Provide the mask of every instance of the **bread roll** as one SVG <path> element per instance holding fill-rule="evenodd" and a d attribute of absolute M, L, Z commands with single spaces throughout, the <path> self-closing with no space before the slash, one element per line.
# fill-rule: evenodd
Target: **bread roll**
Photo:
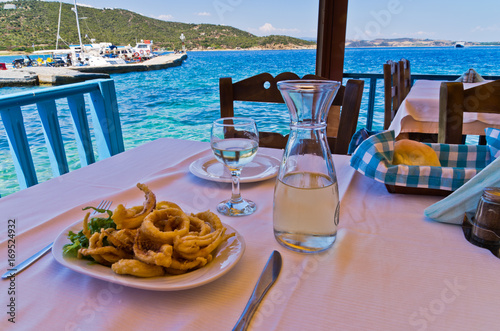
<path fill-rule="evenodd" d="M 422 166 L 435 166 L 440 167 L 441 165 L 436 153 L 431 147 L 423 143 L 412 140 L 402 139 L 403 140 L 396 141 L 394 151 L 393 164 L 396 165 L 400 164 Z"/>

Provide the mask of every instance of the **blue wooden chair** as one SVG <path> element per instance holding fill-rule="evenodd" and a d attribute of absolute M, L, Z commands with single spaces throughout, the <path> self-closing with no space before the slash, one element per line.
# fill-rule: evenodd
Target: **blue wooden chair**
<path fill-rule="evenodd" d="M 29 187 L 38 183 L 32 156 L 24 124 L 22 107 L 36 104 L 43 130 L 53 175 L 55 177 L 69 172 L 68 163 L 63 142 L 56 103 L 57 99 L 67 99 L 68 104 L 75 130 L 76 144 L 82 167 L 95 162 L 95 158 L 87 116 L 84 94 L 89 94 L 91 102 L 90 110 L 99 160 L 103 159 L 124 151 L 124 146 L 114 83 L 113 79 L 100 79 L 19 93 L 0 96 L 0 113 L 5 128 L 19 183 L 21 189 Z"/>

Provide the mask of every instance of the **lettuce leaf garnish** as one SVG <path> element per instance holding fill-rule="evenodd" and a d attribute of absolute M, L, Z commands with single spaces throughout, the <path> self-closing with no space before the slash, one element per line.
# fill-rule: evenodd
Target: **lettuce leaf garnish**
<path fill-rule="evenodd" d="M 116 230 L 116 225 L 112 219 L 113 212 L 110 210 L 103 209 L 99 209 L 90 206 L 83 208 L 83 210 L 92 209 L 102 214 L 107 213 L 108 217 L 107 218 L 99 217 L 92 217 L 88 222 L 88 227 L 90 231 L 91 235 L 104 229 L 112 228 Z M 76 257 L 77 253 L 80 248 L 89 248 L 89 243 L 88 239 L 84 234 L 82 229 L 77 234 L 72 231 L 68 232 L 68 239 L 72 242 L 63 246 L 63 254 Z"/>

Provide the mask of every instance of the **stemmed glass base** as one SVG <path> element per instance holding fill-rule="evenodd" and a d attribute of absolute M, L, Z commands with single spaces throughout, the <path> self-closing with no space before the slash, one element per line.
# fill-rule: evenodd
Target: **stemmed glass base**
<path fill-rule="evenodd" d="M 228 199 L 219 203 L 217 207 L 217 211 L 223 215 L 230 216 L 244 216 L 252 214 L 256 209 L 256 205 L 253 201 L 241 198 L 237 200 Z"/>

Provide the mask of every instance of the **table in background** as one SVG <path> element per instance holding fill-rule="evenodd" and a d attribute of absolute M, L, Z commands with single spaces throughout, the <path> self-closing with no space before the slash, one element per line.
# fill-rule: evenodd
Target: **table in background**
<path fill-rule="evenodd" d="M 251 325 L 252 330 L 475 330 L 498 329 L 498 309 L 500 261 L 488 251 L 471 245 L 465 240 L 460 227 L 428 221 L 423 215 L 423 209 L 437 201 L 439 197 L 388 194 L 384 185 L 355 172 L 349 165 L 349 157 L 335 155 L 334 160 L 342 196 L 340 222 L 337 241 L 332 248 L 322 254 L 308 255 L 292 252 L 280 246 L 274 238 L 272 227 L 272 207 L 274 179 L 242 185 L 242 195 L 256 201 L 258 208 L 254 215 L 239 218 L 221 217 L 222 221 L 235 228 L 245 239 L 246 251 L 238 264 L 223 277 L 199 288 L 174 292 L 155 292 L 115 285 L 70 270 L 56 262 L 51 255 L 46 256 L 15 278 L 17 324 L 8 323 L 9 281 L 0 281 L 1 302 L 4 312 L 0 322 L 0 329 L 87 330 L 230 330 L 238 319 L 271 252 L 278 249 L 284 257 L 282 273 L 258 310 Z M 123 201 L 129 206 L 142 204 L 144 196 L 135 186 L 137 182 L 146 183 L 159 199 L 176 202 L 188 212 L 214 209 L 217 203 L 230 195 L 231 185 L 206 181 L 189 174 L 188 167 L 192 161 L 210 154 L 209 143 L 182 140 L 160 139 L 0 199 L 2 270 L 7 270 L 7 219 L 16 219 L 16 262 L 22 261 L 53 240 L 62 230 L 82 217 L 81 207 L 96 204 L 103 199 L 114 200 L 114 206 Z M 281 150 L 263 149 L 259 152 L 281 157 Z"/>
<path fill-rule="evenodd" d="M 439 130 L 439 98 L 441 81 L 427 80 L 417 80 L 412 87 L 408 95 L 403 101 L 389 127 L 389 130 L 394 130 L 396 137 L 402 133 L 426 133 L 437 134 Z M 491 114 L 465 113 L 463 130 L 464 134 L 473 135 L 484 135 L 484 129 L 488 127 L 500 128 L 500 115 L 496 114 Z M 487 81 L 479 83 L 464 83 L 465 89 L 489 82 Z"/>

